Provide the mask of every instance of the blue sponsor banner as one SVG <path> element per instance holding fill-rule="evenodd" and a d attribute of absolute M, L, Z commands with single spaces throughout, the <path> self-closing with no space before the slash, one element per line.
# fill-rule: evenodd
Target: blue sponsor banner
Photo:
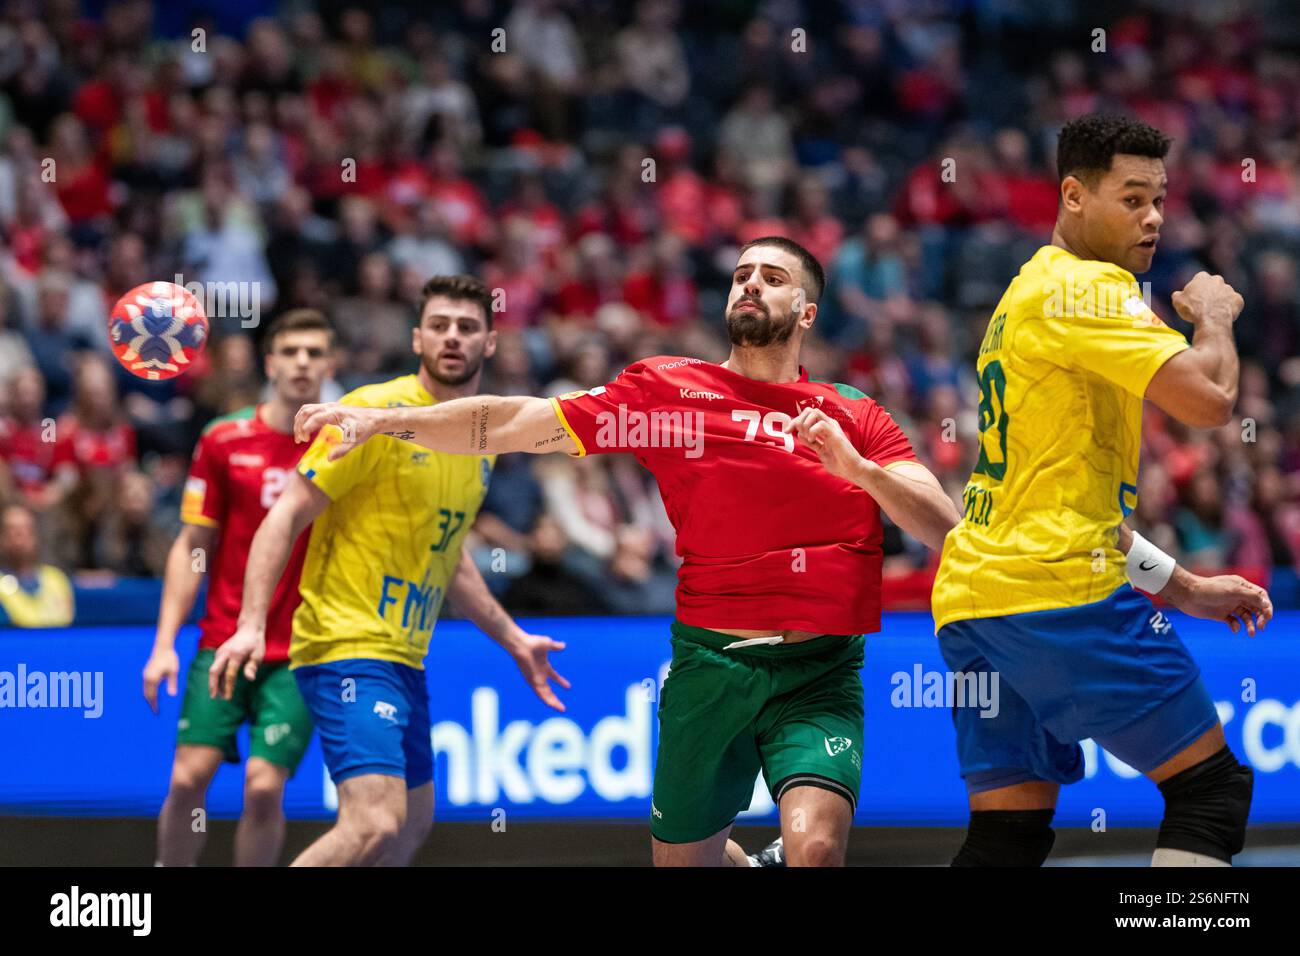
<path fill-rule="evenodd" d="M 514 819 L 582 818 L 647 819 L 657 736 L 656 701 L 669 656 L 667 618 L 571 618 L 524 621 L 526 628 L 567 642 L 567 649 L 554 657 L 556 668 L 573 682 L 563 715 L 548 709 L 534 696 L 507 655 L 465 621 L 439 622 L 428 659 L 439 820 L 488 820 L 500 808 Z M 167 788 L 180 699 L 162 695 L 160 715 L 153 715 L 141 695 L 141 671 L 152 644 L 152 627 L 104 627 L 0 632 L 0 812 L 85 815 L 154 815 Z M 949 707 L 933 691 L 945 678 L 928 614 L 887 613 L 882 633 L 868 638 L 864 679 L 866 710 L 862 789 L 857 822 L 866 825 L 964 825 L 965 793 L 958 775 Z M 1202 667 L 1235 753 L 1255 768 L 1254 823 L 1300 822 L 1300 613 L 1284 612 L 1259 639 L 1231 635 L 1224 626 L 1175 616 L 1176 626 Z M 1057 819 L 1062 826 L 1091 826 L 1102 810 L 1107 827 L 1156 825 L 1162 808 L 1157 788 L 1086 741 L 1087 774 L 1081 783 L 1063 789 Z M 336 806 L 315 740 L 286 793 L 287 812 L 294 818 L 326 818 Z M 225 765 L 210 791 L 209 812 L 232 817 L 241 808 L 241 769 Z M 774 808 L 759 785 L 747 819 L 770 820 Z M 194 649 L 196 631 L 183 631 L 181 681 Z"/>

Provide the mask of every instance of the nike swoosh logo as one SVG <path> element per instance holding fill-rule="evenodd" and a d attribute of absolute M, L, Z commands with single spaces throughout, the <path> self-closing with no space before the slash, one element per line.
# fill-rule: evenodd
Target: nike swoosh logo
<path fill-rule="evenodd" d="M 1144 563 L 1140 563 L 1138 567 L 1142 570 L 1151 570 L 1158 566 L 1158 563 L 1154 563 L 1149 567 Z"/>

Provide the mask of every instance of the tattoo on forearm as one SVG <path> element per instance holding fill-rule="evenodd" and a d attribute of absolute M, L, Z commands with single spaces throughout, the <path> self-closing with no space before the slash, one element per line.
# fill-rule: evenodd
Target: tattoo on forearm
<path fill-rule="evenodd" d="M 558 443 L 564 440 L 567 435 L 567 433 L 563 426 L 557 426 L 555 432 L 548 438 L 536 441 L 534 445 L 535 448 L 540 448 Z"/>
<path fill-rule="evenodd" d="M 479 451 L 485 451 L 488 443 L 487 432 L 489 411 L 490 405 L 485 402 L 480 407 L 478 419 L 477 441 L 478 441 L 477 447 Z"/>
<path fill-rule="evenodd" d="M 414 432 L 411 430 L 403 430 L 401 431 L 389 431 L 383 432 L 383 434 L 405 441 L 411 441 L 414 437 Z"/>

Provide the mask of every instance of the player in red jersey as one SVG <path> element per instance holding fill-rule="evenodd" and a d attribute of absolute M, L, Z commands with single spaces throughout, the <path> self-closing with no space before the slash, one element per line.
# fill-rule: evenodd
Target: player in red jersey
<path fill-rule="evenodd" d="M 304 308 L 283 314 L 269 326 L 264 342 L 265 372 L 274 394 L 269 401 L 216 419 L 206 428 L 196 448 L 182 503 L 183 528 L 169 552 L 154 649 L 144 671 L 144 695 L 156 713 L 158 686 L 165 681 L 170 695 L 176 693 L 179 662 L 174 647 L 177 632 L 192 608 L 204 570 L 211 571 L 198 651 L 188 671 L 169 791 L 159 818 L 157 861 L 160 865 L 192 865 L 198 860 L 207 832 L 202 818 L 206 792 L 222 761 L 240 762 L 236 733 L 245 722 L 250 725 L 250 752 L 246 766 L 243 810 L 236 835 L 235 865 L 273 865 L 279 856 L 284 834 L 283 789 L 309 745 L 313 724 L 287 666 L 292 617 L 299 601 L 298 585 L 308 537 L 301 535 L 277 587 L 268 617 L 265 665 L 252 682 L 241 678 L 230 701 L 210 698 L 206 676 L 216 650 L 236 630 L 248 551 L 258 526 L 290 478 L 306 446 L 295 443 L 290 425 L 301 404 L 319 400 L 321 387 L 333 368 L 334 330 L 319 312 Z"/>
<path fill-rule="evenodd" d="M 861 776 L 863 635 L 880 629 L 882 509 L 901 527 L 937 551 L 959 515 L 886 411 L 849 386 L 811 381 L 797 362 L 803 337 L 813 326 L 825 278 L 814 256 L 786 238 L 766 237 L 745 245 L 735 269 L 725 317 L 733 351 L 721 366 L 692 358 L 660 356 L 633 363 L 609 385 L 552 398 L 477 396 L 423 408 L 359 408 L 339 405 L 303 406 L 294 428 L 302 441 L 326 424 L 337 424 L 348 439 L 330 453 L 336 458 L 375 434 L 387 434 L 442 451 L 470 454 L 630 452 L 656 476 L 681 556 L 671 670 L 659 698 L 660 738 L 650 821 L 655 865 L 748 864 L 729 836 L 734 817 L 748 806 L 760 768 L 780 809 L 785 856 L 791 865 L 842 865 Z"/>

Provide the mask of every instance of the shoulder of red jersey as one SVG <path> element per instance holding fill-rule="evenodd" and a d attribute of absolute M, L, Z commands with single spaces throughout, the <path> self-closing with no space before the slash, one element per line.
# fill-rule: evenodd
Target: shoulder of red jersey
<path fill-rule="evenodd" d="M 252 436 L 258 432 L 257 406 L 253 405 L 216 418 L 207 424 L 200 435 L 199 444 L 212 449 Z"/>
<path fill-rule="evenodd" d="M 700 359 L 676 356 L 661 355 L 646 358 L 630 363 L 614 378 L 610 384 L 627 385 L 650 382 L 669 377 L 673 371 L 693 366 L 706 366 L 716 364 Z M 605 392 L 605 386 L 601 385 L 588 389 L 579 389 L 556 395 L 556 400 L 567 401 L 589 395 L 598 396 Z"/>
<path fill-rule="evenodd" d="M 697 366 L 712 366 L 716 364 L 697 358 L 667 355 L 659 355 L 642 359 L 628 364 L 623 370 L 618 377 L 633 376 L 652 378 L 664 377 L 675 371 Z"/>
<path fill-rule="evenodd" d="M 232 435 L 246 434 L 257 419 L 256 415 L 257 405 L 251 405 L 213 419 L 203 429 L 201 436 L 206 438 L 210 436 L 220 438 Z"/>
<path fill-rule="evenodd" d="M 664 373 L 683 368 L 694 366 L 707 366 L 716 364 L 700 358 L 668 355 L 660 355 L 641 360 L 628 366 L 628 370 L 638 366 L 644 366 L 646 370 L 657 373 Z"/>
<path fill-rule="evenodd" d="M 847 410 L 851 418 L 863 420 L 879 411 L 884 412 L 883 408 L 865 393 L 853 386 L 841 383 L 810 379 L 805 384 L 814 394 L 798 402 L 798 407 L 801 411 L 810 407 L 825 411 L 833 417 L 843 418 L 840 409 Z"/>

